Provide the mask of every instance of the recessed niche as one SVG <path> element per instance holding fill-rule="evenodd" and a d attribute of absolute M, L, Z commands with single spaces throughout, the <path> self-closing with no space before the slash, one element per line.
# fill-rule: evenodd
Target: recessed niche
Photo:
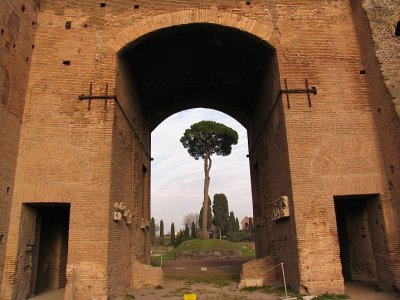
<path fill-rule="evenodd" d="M 100 2 L 100 7 L 103 8 L 106 6 L 106 3 L 102 2 L 101 4 Z"/>
<path fill-rule="evenodd" d="M 70 65 L 71 63 L 71 61 L 69 60 L 64 60 L 63 63 L 65 65 Z"/>
<path fill-rule="evenodd" d="M 67 21 L 65 24 L 65 29 L 70 29 L 71 27 L 72 22 L 71 21 Z"/>

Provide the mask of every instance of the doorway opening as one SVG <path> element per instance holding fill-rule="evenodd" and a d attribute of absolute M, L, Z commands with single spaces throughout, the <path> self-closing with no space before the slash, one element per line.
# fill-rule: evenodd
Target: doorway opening
<path fill-rule="evenodd" d="M 377 233 L 377 229 L 373 220 L 376 219 L 378 203 L 379 199 L 379 195 L 354 195 L 350 196 L 338 196 L 334 197 L 337 226 L 340 250 L 340 256 L 343 276 L 345 281 L 351 281 L 374 282 L 377 280 L 377 269 L 374 250 L 373 251 L 374 237 Z"/>
<path fill-rule="evenodd" d="M 31 295 L 34 295 L 56 289 L 64 288 L 66 284 L 66 273 L 68 249 L 68 236 L 69 228 L 70 208 L 69 204 L 45 204 L 41 205 L 32 205 L 36 213 L 36 221 L 35 244 L 32 257 L 32 264 Z"/>

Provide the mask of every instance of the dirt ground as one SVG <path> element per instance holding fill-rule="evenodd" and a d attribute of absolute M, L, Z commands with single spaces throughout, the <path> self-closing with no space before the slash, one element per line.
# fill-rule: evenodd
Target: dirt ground
<path fill-rule="evenodd" d="M 242 264 L 250 259 L 248 258 L 210 258 L 208 259 L 180 259 L 169 261 L 164 261 L 163 268 L 165 275 L 165 287 L 158 289 L 143 289 L 131 290 L 123 297 L 117 300 L 137 299 L 150 300 L 165 299 L 182 300 L 185 294 L 195 293 L 198 300 L 251 300 L 277 300 L 278 296 L 265 293 L 261 290 L 253 291 L 242 291 L 238 290 L 239 278 Z M 400 298 L 390 294 L 378 291 L 372 283 L 362 283 L 352 282 L 346 284 L 346 288 L 345 293 L 350 296 L 350 300 L 399 300 Z"/>
<path fill-rule="evenodd" d="M 181 259 L 168 261 L 164 261 L 163 268 L 165 275 L 165 286 L 162 288 L 152 288 L 132 289 L 118 297 L 111 297 L 112 300 L 129 300 L 133 299 L 152 300 L 160 300 L 165 299 L 178 300 L 182 300 L 185 294 L 196 294 L 198 300 L 277 300 L 278 296 L 268 294 L 261 290 L 251 291 L 242 291 L 238 290 L 238 286 L 241 266 L 249 258 L 211 258 L 209 259 Z M 346 284 L 346 288 L 345 293 L 350 296 L 350 300 L 400 300 L 400 298 L 390 294 L 378 291 L 373 283 L 365 283 L 351 282 Z M 30 298 L 37 300 L 64 300 L 64 291 L 61 289 Z"/>

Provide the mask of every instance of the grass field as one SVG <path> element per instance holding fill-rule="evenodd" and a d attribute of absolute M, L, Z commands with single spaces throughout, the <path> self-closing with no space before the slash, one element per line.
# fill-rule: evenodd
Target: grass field
<path fill-rule="evenodd" d="M 201 239 L 191 239 L 193 240 L 188 240 L 184 242 L 171 252 L 176 253 L 188 251 L 188 252 L 195 251 L 205 251 L 210 250 L 208 251 L 223 250 L 236 250 L 241 252 L 243 257 L 251 257 L 256 255 L 253 249 L 248 249 L 244 243 L 233 243 L 226 240 L 214 239 L 203 240 Z"/>
<path fill-rule="evenodd" d="M 173 251 L 168 252 L 162 256 L 162 260 L 169 260 L 176 259 L 176 255 L 181 252 L 209 251 L 226 250 L 235 250 L 240 251 L 243 257 L 255 257 L 254 247 L 250 247 L 248 243 L 233 243 L 225 240 L 215 239 L 201 240 L 203 239 L 192 239 L 184 242 L 180 245 L 172 250 Z M 160 254 L 156 256 L 152 256 L 151 261 L 153 266 L 160 266 L 161 262 Z"/>

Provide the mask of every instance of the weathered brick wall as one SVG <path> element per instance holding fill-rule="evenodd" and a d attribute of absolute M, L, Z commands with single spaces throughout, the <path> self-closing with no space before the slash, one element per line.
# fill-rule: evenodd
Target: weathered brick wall
<path fill-rule="evenodd" d="M 5 255 L 9 218 L 11 206 L 11 201 L 14 189 L 14 182 L 19 140 L 25 96 L 27 88 L 29 71 L 34 45 L 34 40 L 38 10 L 35 4 L 30 1 L 17 1 L 5 0 L 0 2 L 0 210 L 1 214 L 0 219 L 0 285 L 1 287 Z"/>
<path fill-rule="evenodd" d="M 132 268 L 135 275 L 132 279 L 132 287 L 136 288 L 147 287 L 164 287 L 164 274 L 161 267 L 155 267 L 138 262 L 132 262 Z"/>
<path fill-rule="evenodd" d="M 283 28 L 278 51 L 281 79 L 288 78 L 289 87 L 304 87 L 304 78 L 309 78 L 310 84 L 318 87 L 318 96 L 312 96 L 312 107 L 308 107 L 306 95 L 290 95 L 291 108 L 285 107 L 285 113 L 293 194 L 294 213 L 299 257 L 300 289 L 311 292 L 320 292 L 327 290 L 334 292 L 343 292 L 343 287 L 333 196 L 338 195 L 381 193 L 385 199 L 385 177 L 383 173 L 382 158 L 378 144 L 371 106 L 368 100 L 367 88 L 365 78 L 360 72 L 362 64 L 356 33 L 351 17 L 350 2 L 338 1 L 329 4 L 315 1 L 312 10 L 305 1 L 289 8 L 286 15 L 282 12 L 278 28 Z M 284 28 L 293 30 L 293 34 L 287 34 Z"/>
<path fill-rule="evenodd" d="M 390 217 L 385 220 L 377 220 L 385 230 L 386 234 L 381 242 L 389 247 L 389 255 L 379 254 L 380 260 L 383 268 L 392 270 L 383 274 L 378 274 L 386 277 L 386 288 L 400 288 L 400 257 L 398 253 L 400 243 L 398 231 L 400 227 L 400 186 L 395 183 L 400 181 L 400 135 L 400 124 L 397 100 L 400 83 L 398 74 L 400 39 L 394 36 L 394 28 L 400 13 L 394 1 L 352 1 L 353 18 L 357 32 L 368 91 L 368 95 L 376 126 L 384 164 L 384 172 L 386 176 L 384 196 L 386 200 L 381 205 L 381 209 L 384 215 Z M 375 237 L 380 236 L 375 233 Z"/>
<path fill-rule="evenodd" d="M 20 214 L 21 204 L 25 202 L 60 202 L 71 203 L 71 212 L 69 237 L 67 298 L 73 293 L 78 299 L 83 293 L 87 297 L 96 297 L 107 293 L 107 268 L 109 209 L 109 187 L 112 125 L 114 108 L 112 104 L 105 110 L 103 102 L 93 101 L 89 111 L 87 102 L 81 102 L 76 98 L 79 94 L 88 92 L 88 83 L 102 81 L 96 62 L 95 34 L 86 36 L 84 41 L 73 28 L 69 31 L 65 29 L 66 16 L 49 11 L 43 0 L 36 30 L 41 33 L 36 37 L 22 127 L 15 187 L 11 211 L 12 216 L 10 224 L 6 261 L 1 292 L 1 298 L 9 299 L 13 290 L 14 276 L 17 269 L 14 262 L 23 258 L 17 257 L 17 253 L 24 253 L 22 244 L 17 244 L 20 235 L 24 238 L 27 233 L 19 230 L 21 222 L 25 222 L 24 216 Z M 29 290 L 29 280 L 24 283 L 21 276 L 16 278 L 24 284 L 17 289 L 20 295 L 26 295 Z M 96 83 L 93 92 L 98 94 L 100 85 Z M 70 65 L 62 64 L 65 60 L 70 60 Z M 94 49 L 84 45 L 92 43 Z"/>
<path fill-rule="evenodd" d="M 247 262 L 242 265 L 242 270 L 240 276 L 241 281 L 248 279 L 262 279 L 264 285 L 271 286 L 276 284 L 277 279 L 275 267 L 275 259 L 271 256 L 266 256 L 259 259 L 252 260 Z M 240 285 L 240 283 L 239 288 L 241 288 Z"/>
<path fill-rule="evenodd" d="M 390 260 L 377 265 L 377 272 L 381 285 L 390 286 L 399 273 L 396 257 L 400 257 L 395 237 L 398 232 L 398 199 L 394 181 L 397 177 L 398 146 L 389 146 L 389 137 L 399 137 L 393 125 L 377 121 L 374 99 L 379 97 L 366 85 L 373 79 L 360 73 L 365 63 L 362 43 L 360 48 L 349 1 L 254 1 L 250 2 L 226 0 L 220 1 L 142 1 L 135 7 L 130 0 L 106 1 L 104 7 L 92 1 L 43 0 L 41 4 L 22 130 L 7 252 L 7 263 L 3 278 L 1 296 L 10 298 L 14 283 L 11 279 L 17 271 L 18 240 L 24 240 L 30 233 L 19 231 L 20 224 L 26 221 L 20 213 L 23 202 L 71 202 L 71 212 L 69 240 L 67 298 L 85 299 L 106 297 L 107 293 L 116 292 L 120 283 L 127 284 L 138 275 L 131 266 L 135 259 L 148 262 L 148 234 L 140 228 L 141 217 L 151 215 L 145 194 L 149 192 L 143 177 L 143 164 L 150 173 L 148 149 L 150 136 L 133 90 L 120 85 L 124 80 L 117 59 L 118 51 L 144 34 L 168 26 L 199 22 L 216 23 L 241 29 L 264 39 L 277 49 L 280 83 L 287 77 L 290 88 L 304 87 L 304 77 L 318 88 L 318 95 L 312 96 L 312 107 L 308 107 L 306 94 L 290 95 L 290 109 L 283 95 L 275 121 L 267 126 L 262 139 L 278 159 L 270 162 L 256 136 L 263 128 L 273 94 L 264 99 L 249 128 L 249 144 L 256 143 L 255 153 L 249 153 L 252 168 L 258 161 L 260 187 L 258 199 L 265 230 L 258 233 L 258 254 L 272 252 L 275 258 L 294 268 L 287 281 L 294 288 L 312 292 L 343 292 L 333 196 L 337 195 L 381 193 L 384 234 L 380 235 L 388 239 L 391 249 L 381 251 L 382 258 L 391 252 Z M 286 221 L 271 224 L 269 202 L 286 193 L 290 197 L 291 217 Z M 93 100 L 88 110 L 88 100 L 80 102 L 76 96 L 88 92 L 91 81 L 94 94 L 104 94 L 106 82 L 110 94 L 116 92 L 121 106 L 110 100 L 106 107 L 103 100 Z M 124 199 L 135 215 L 131 226 L 112 220 L 113 204 Z M 22 296 L 30 284 L 19 275 L 16 280 Z M 394 111 L 386 102 L 381 111 L 391 117 Z M 383 163 L 381 149 L 389 151 L 392 156 Z M 66 21 L 71 21 L 71 29 L 66 28 Z M 390 133 L 377 136 L 388 128 Z"/>
<path fill-rule="evenodd" d="M 400 37 L 395 35 L 395 29 L 400 19 L 400 10 L 398 9 L 399 3 L 397 0 L 358 0 L 357 2 L 361 2 L 363 8 L 366 14 L 368 19 L 374 45 L 374 51 L 386 86 L 393 99 L 397 113 L 400 114 L 400 71 L 399 67 L 400 61 Z"/>

